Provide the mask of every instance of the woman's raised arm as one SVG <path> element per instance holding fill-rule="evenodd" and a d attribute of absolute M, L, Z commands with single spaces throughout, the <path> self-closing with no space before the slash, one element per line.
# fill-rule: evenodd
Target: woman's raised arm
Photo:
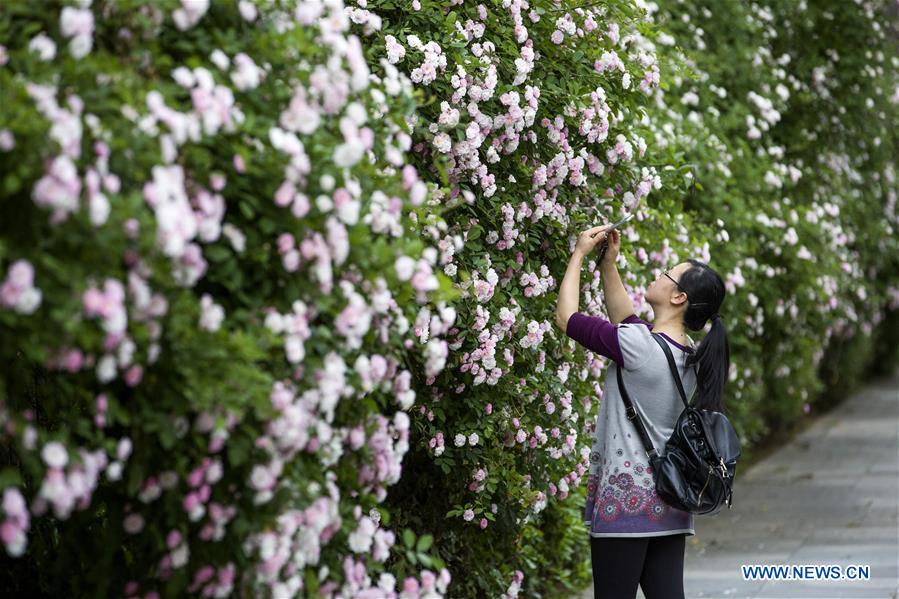
<path fill-rule="evenodd" d="M 608 251 L 600 266 L 600 270 L 603 287 L 604 300 L 610 320 L 613 324 L 618 324 L 631 315 L 635 313 L 633 305 L 623 285 L 614 260 L 610 258 Z"/>

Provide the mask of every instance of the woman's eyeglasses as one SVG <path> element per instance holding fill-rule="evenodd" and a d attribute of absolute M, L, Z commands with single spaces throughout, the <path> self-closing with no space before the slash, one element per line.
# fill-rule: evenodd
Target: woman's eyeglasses
<path fill-rule="evenodd" d="M 680 290 L 686 294 L 686 290 L 681 287 L 678 281 L 674 280 L 668 273 L 670 271 L 666 270 L 662 274 L 671 280 L 677 287 Z"/>

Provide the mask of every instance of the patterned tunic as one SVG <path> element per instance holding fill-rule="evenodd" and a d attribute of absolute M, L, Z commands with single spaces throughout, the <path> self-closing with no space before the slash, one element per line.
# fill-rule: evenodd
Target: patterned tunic
<path fill-rule="evenodd" d="M 693 514 L 674 508 L 663 501 L 656 493 L 648 458 L 634 423 L 627 419 L 624 404 L 617 385 L 617 368 L 623 368 L 622 375 L 630 397 L 656 449 L 663 455 L 666 443 L 684 406 L 679 395 L 664 352 L 650 334 L 653 324 L 631 315 L 616 326 L 605 319 L 576 312 L 568 320 L 566 334 L 589 350 L 612 359 L 607 372 L 592 442 L 584 519 L 592 537 L 647 537 L 686 533 L 694 536 Z M 693 341 L 688 335 L 689 348 L 679 344 L 663 333 L 659 333 L 671 346 L 686 394 L 690 398 L 696 387 L 695 369 L 684 366 L 688 354 L 696 350 Z"/>

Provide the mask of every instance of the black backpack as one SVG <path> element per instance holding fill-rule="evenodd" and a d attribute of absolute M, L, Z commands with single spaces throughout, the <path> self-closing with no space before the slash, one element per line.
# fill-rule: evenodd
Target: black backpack
<path fill-rule="evenodd" d="M 665 454 L 660 456 L 654 446 L 625 389 L 620 367 L 616 369 L 619 388 L 626 407 L 627 418 L 634 422 L 648 456 L 657 493 L 663 501 L 675 508 L 695 514 L 716 514 L 726 502 L 729 510 L 732 506 L 732 486 L 736 471 L 736 461 L 741 453 L 739 440 L 734 429 L 724 414 L 693 407 L 688 402 L 671 350 L 659 334 L 651 334 L 664 350 L 679 393 L 685 406 L 665 447 Z"/>

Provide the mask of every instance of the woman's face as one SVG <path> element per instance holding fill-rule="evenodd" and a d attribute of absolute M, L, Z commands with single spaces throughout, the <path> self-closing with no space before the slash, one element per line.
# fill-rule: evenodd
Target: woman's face
<path fill-rule="evenodd" d="M 672 267 L 659 273 L 655 280 L 650 285 L 647 291 L 647 298 L 651 295 L 653 300 L 664 301 L 682 292 L 674 281 L 679 282 L 681 275 L 689 269 L 691 265 L 688 263 L 680 263 Z"/>

